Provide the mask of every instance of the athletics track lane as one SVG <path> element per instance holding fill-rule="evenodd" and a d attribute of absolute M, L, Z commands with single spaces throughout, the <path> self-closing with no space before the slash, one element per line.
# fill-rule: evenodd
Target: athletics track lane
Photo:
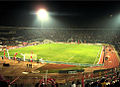
<path fill-rule="evenodd" d="M 119 66 L 119 60 L 117 55 L 115 51 L 112 46 L 108 46 L 105 50 L 106 54 L 105 52 L 105 57 L 109 58 L 106 60 L 104 58 L 104 66 L 101 67 L 104 68 L 114 68 Z M 103 48 L 100 60 L 99 64 L 102 64 L 103 62 L 104 52 L 104 48 Z"/>

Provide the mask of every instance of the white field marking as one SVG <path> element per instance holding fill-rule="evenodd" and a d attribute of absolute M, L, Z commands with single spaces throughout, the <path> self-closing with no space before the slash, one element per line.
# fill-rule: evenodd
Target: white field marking
<path fill-rule="evenodd" d="M 67 62 L 73 58 L 75 56 L 71 56 L 66 62 Z"/>
<path fill-rule="evenodd" d="M 97 59 L 99 54 L 101 50 L 101 47 L 100 50 L 99 50 L 97 55 L 93 64 L 95 64 L 96 60 Z"/>
<path fill-rule="evenodd" d="M 111 56 L 109 55 L 105 56 L 109 58 Z"/>
<path fill-rule="evenodd" d="M 108 61 L 111 63 L 113 61 Z"/>
<path fill-rule="evenodd" d="M 99 64 L 99 62 L 100 62 L 103 49 L 103 46 L 102 48 L 99 60 L 97 64 Z"/>

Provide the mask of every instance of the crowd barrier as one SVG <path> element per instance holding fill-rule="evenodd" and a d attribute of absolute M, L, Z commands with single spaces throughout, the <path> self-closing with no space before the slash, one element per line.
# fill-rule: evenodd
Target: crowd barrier
<path fill-rule="evenodd" d="M 51 63 L 62 64 L 74 65 L 79 66 L 103 66 L 103 64 L 84 64 L 76 63 L 72 63 L 60 62 L 52 61 L 48 61 L 44 60 L 43 62 L 47 63 Z"/>
<path fill-rule="evenodd" d="M 93 73 L 103 72 L 112 70 L 113 71 L 115 69 L 111 68 L 110 69 L 106 69 L 94 70 Z"/>
<path fill-rule="evenodd" d="M 82 70 L 59 70 L 59 73 L 63 73 L 70 74 L 76 74 L 80 72 L 84 72 L 84 69 L 80 69 Z"/>

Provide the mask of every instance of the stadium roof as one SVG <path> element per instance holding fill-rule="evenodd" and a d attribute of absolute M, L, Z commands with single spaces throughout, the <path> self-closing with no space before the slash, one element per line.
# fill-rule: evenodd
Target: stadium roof
<path fill-rule="evenodd" d="M 120 28 L 115 27 L 117 28 L 113 27 L 68 27 L 54 28 L 46 28 L 32 27 L 22 27 L 8 26 L 0 26 L 0 30 L 32 30 L 30 29 L 35 30 L 33 29 L 37 30 L 35 29 L 39 30 L 43 29 L 48 30 L 52 29 L 53 30 L 120 30 Z"/>

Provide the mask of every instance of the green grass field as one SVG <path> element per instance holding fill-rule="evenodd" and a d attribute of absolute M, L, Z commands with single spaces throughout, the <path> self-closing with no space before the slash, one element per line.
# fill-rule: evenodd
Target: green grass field
<path fill-rule="evenodd" d="M 59 44 L 61 43 L 57 44 L 56 43 L 52 44 L 43 44 L 34 46 L 30 46 L 21 48 L 13 49 L 9 50 L 9 52 L 10 56 L 14 56 L 14 55 L 17 51 L 18 55 L 15 57 L 23 58 L 23 55 L 22 57 L 21 53 L 26 54 L 30 54 L 29 58 L 28 56 L 29 59 L 31 55 L 31 52 L 33 52 L 33 54 L 37 54 L 37 59 L 43 58 L 44 60 L 55 61 L 67 62 L 74 63 L 89 64 L 93 64 L 94 62 L 97 63 L 99 59 L 101 51 L 102 45 L 95 45 L 79 44 L 61 44 L 63 43 Z M 4 54 L 2 51 L 0 54 L 1 55 L 3 56 Z M 7 53 L 6 51 L 6 55 L 7 57 Z"/>

